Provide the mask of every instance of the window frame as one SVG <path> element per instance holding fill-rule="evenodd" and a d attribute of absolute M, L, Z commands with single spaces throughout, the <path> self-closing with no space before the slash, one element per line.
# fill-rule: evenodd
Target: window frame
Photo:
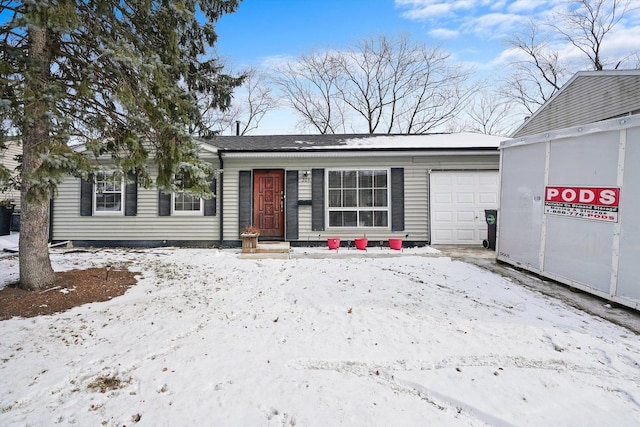
<path fill-rule="evenodd" d="M 204 199 L 195 197 L 183 191 L 180 191 L 171 193 L 171 216 L 204 216 Z M 176 210 L 175 207 L 176 194 L 184 194 L 199 200 L 199 210 Z"/>
<path fill-rule="evenodd" d="M 171 193 L 171 216 L 204 216 L 204 199 L 200 198 L 197 198 L 190 194 L 184 191 L 177 191 Z M 176 196 L 179 194 L 183 194 L 187 196 L 192 197 L 195 201 L 195 199 L 199 200 L 199 210 L 175 210 Z M 179 184 L 181 175 L 176 174 L 175 179 L 177 184 Z"/>
<path fill-rule="evenodd" d="M 120 182 L 120 191 L 99 192 L 100 182 L 108 182 L 104 179 L 100 180 L 98 176 L 102 175 L 113 177 L 118 171 L 114 170 L 109 170 L 107 171 L 95 172 L 95 181 L 93 185 L 92 198 L 92 204 L 93 214 L 97 216 L 103 215 L 108 216 L 123 216 L 125 207 L 125 190 L 126 188 L 124 176 L 121 177 Z M 97 198 L 98 194 L 120 194 L 120 210 L 99 210 L 98 202 Z M 114 184 L 117 180 L 113 180 Z"/>
<path fill-rule="evenodd" d="M 391 230 L 391 167 L 363 167 L 339 168 L 325 168 L 325 183 L 324 187 L 325 195 L 325 222 L 327 229 L 344 230 L 364 229 L 373 230 Z M 331 172 L 356 172 L 356 185 L 355 189 L 356 195 L 356 206 L 352 207 L 331 207 L 330 184 L 330 176 Z M 384 171 L 386 176 L 386 205 L 384 206 L 367 206 L 363 207 L 359 206 L 360 202 L 360 189 L 359 174 L 364 171 L 368 171 L 372 172 L 373 187 L 370 187 L 375 190 L 375 171 Z M 356 226 L 345 226 L 331 225 L 331 213 L 337 211 L 356 211 Z M 376 212 L 386 212 L 386 226 L 376 226 L 374 221 L 374 225 L 361 225 L 361 212 Z M 341 183 L 341 189 L 345 189 L 344 188 Z M 375 193 L 372 198 L 375 200 Z"/>

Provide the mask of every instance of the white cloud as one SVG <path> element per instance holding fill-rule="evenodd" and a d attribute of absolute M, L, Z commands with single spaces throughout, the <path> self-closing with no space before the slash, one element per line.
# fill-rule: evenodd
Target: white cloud
<path fill-rule="evenodd" d="M 462 27 L 464 32 L 478 34 L 486 37 L 495 38 L 500 38 L 507 34 L 513 33 L 515 29 L 519 28 L 522 24 L 526 22 L 528 18 L 520 15 L 501 13 L 490 13 L 468 20 Z"/>
<path fill-rule="evenodd" d="M 296 57 L 291 55 L 274 55 L 272 56 L 268 56 L 261 59 L 261 63 L 262 67 L 269 69 L 276 69 L 281 65 L 287 63 L 296 59 Z"/>
<path fill-rule="evenodd" d="M 448 3 L 437 3 L 439 4 L 420 5 L 422 6 L 415 7 L 403 13 L 402 16 L 411 20 L 423 20 L 431 18 L 441 17 L 451 15 L 452 4 Z"/>
<path fill-rule="evenodd" d="M 517 0 L 507 6 L 507 10 L 511 13 L 531 12 L 538 8 L 547 4 L 547 1 L 543 0 Z"/>
<path fill-rule="evenodd" d="M 408 9 L 401 15 L 407 19 L 420 21 L 437 18 L 456 16 L 458 12 L 472 10 L 488 2 L 485 0 L 481 1 L 475 0 L 461 0 L 453 1 L 431 0 L 395 0 L 395 6 L 404 9 Z"/>
<path fill-rule="evenodd" d="M 508 4 L 507 0 L 501 0 L 497 1 L 491 2 L 489 6 L 491 10 L 497 11 L 501 10 L 506 7 L 507 2 Z"/>
<path fill-rule="evenodd" d="M 615 67 L 617 61 L 625 58 L 628 60 L 621 62 L 619 69 L 625 69 L 634 68 L 638 66 L 637 62 L 639 57 L 635 56 L 640 54 L 640 47 L 638 43 L 640 39 L 640 27 L 633 27 L 635 28 L 621 29 L 610 34 L 605 40 L 602 46 L 603 59 L 608 67 Z"/>
<path fill-rule="evenodd" d="M 524 61 L 528 59 L 526 54 L 522 50 L 510 47 L 504 50 L 496 57 L 486 64 L 489 67 L 503 67 L 509 64 L 520 61 Z"/>
<path fill-rule="evenodd" d="M 435 29 L 429 32 L 429 34 L 433 37 L 437 39 L 451 39 L 455 38 L 460 34 L 459 31 L 455 30 L 451 30 L 443 28 L 438 28 L 440 29 Z"/>
<path fill-rule="evenodd" d="M 455 31 L 459 34 L 463 33 L 470 34 L 480 34 L 485 37 L 498 38 L 503 36 L 505 32 L 511 32 L 525 21 L 538 15 L 542 16 L 558 2 L 547 0 L 457 0 L 453 1 L 433 0 L 395 0 L 396 7 L 403 9 L 402 16 L 407 19 L 418 21 L 434 21 L 438 19 L 448 19 L 450 24 L 458 25 L 457 29 L 449 27 L 449 31 Z M 454 33 L 440 33 L 440 28 L 431 33 L 435 37 L 444 38 L 443 36 Z"/>

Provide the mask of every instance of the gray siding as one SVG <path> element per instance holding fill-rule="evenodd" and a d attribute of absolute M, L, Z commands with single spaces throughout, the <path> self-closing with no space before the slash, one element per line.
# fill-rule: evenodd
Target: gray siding
<path fill-rule="evenodd" d="M 138 197 L 137 216 L 108 216 L 104 215 L 80 216 L 80 179 L 68 177 L 60 184 L 58 194 L 54 201 L 53 228 L 53 240 L 60 241 L 73 240 L 96 241 L 131 241 L 135 240 L 146 241 L 219 241 L 219 215 L 213 216 L 158 216 L 158 192 L 156 188 L 138 188 Z M 217 212 L 220 212 L 220 201 L 219 196 L 216 201 L 217 205 Z"/>
<path fill-rule="evenodd" d="M 297 238 L 294 242 L 319 242 L 331 237 L 340 237 L 344 242 L 365 235 L 374 243 L 382 242 L 391 237 L 400 237 L 408 241 L 430 242 L 429 227 L 429 171 L 434 170 L 497 170 L 499 165 L 499 153 L 483 154 L 465 152 L 436 155 L 425 155 L 395 154 L 387 156 L 338 153 L 333 155 L 305 156 L 288 155 L 263 157 L 259 155 L 243 157 L 225 157 L 224 172 L 218 179 L 217 215 L 212 217 L 196 216 L 158 216 L 158 189 L 138 189 L 137 216 L 80 216 L 80 179 L 66 178 L 60 186 L 59 193 L 54 203 L 53 239 L 57 241 L 71 240 L 94 241 L 207 241 L 239 242 L 239 172 L 257 169 L 281 169 L 287 171 L 298 171 L 298 200 L 312 200 L 312 187 L 311 176 L 307 180 L 303 172 L 318 168 L 328 170 L 334 168 L 346 169 L 351 168 L 402 168 L 404 172 L 404 195 L 405 207 L 404 230 L 393 232 L 390 225 L 388 229 L 344 229 L 338 228 L 312 231 L 311 205 L 303 204 L 298 206 L 299 225 Z M 220 185 L 224 185 L 224 207 L 220 195 Z M 223 236 L 220 236 L 220 218 L 224 218 Z"/>
<path fill-rule="evenodd" d="M 640 114 L 640 71 L 634 72 L 601 72 L 579 73 L 571 80 L 512 135 L 516 138 L 550 131 L 604 120 L 630 114 Z"/>
<path fill-rule="evenodd" d="M 499 153 L 488 155 L 367 157 L 281 158 L 226 158 L 224 169 L 224 240 L 229 241 L 239 240 L 238 207 L 238 175 L 239 170 L 262 169 L 299 170 L 299 200 L 311 200 L 311 179 L 304 180 L 302 171 L 318 168 L 330 169 L 335 168 L 390 168 L 395 167 L 404 168 L 405 178 L 405 230 L 393 233 L 390 228 L 365 230 L 359 229 L 326 229 L 322 231 L 313 231 L 311 220 L 311 205 L 299 205 L 299 235 L 298 242 L 313 241 L 322 241 L 334 236 L 346 241 L 365 235 L 373 242 L 384 241 L 390 237 L 401 237 L 408 241 L 429 241 L 429 173 L 430 169 L 447 170 L 497 170 L 499 165 Z"/>
<path fill-rule="evenodd" d="M 0 151 L 0 162 L 11 171 L 15 171 L 15 169 L 18 165 L 18 162 L 14 159 L 16 155 L 22 154 L 22 145 L 17 141 L 6 141 L 7 150 Z M 6 192 L 0 192 L 0 200 L 10 199 L 16 201 L 16 209 L 20 209 L 20 190 L 11 190 Z M 16 176 L 17 172 L 13 172 L 14 176 Z"/>

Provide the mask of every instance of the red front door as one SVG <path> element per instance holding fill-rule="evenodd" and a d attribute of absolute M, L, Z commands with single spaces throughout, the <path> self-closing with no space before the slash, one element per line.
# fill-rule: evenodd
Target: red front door
<path fill-rule="evenodd" d="M 260 228 L 260 237 L 284 238 L 284 215 L 283 211 L 284 201 L 284 171 L 280 170 L 259 170 L 254 172 L 254 179 L 253 186 L 254 190 L 253 215 L 253 225 Z"/>

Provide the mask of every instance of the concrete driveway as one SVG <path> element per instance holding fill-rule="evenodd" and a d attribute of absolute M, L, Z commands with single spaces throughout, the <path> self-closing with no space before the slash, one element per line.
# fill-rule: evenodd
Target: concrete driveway
<path fill-rule="evenodd" d="M 500 275 L 507 277 L 521 284 L 546 295 L 557 298 L 574 307 L 595 316 L 600 317 L 614 323 L 627 328 L 636 334 L 640 334 L 640 312 L 602 299 L 568 286 L 516 268 L 508 264 L 497 261 L 495 251 L 489 250 L 481 246 L 432 245 L 432 247 L 442 252 L 445 256 L 471 263 Z"/>

